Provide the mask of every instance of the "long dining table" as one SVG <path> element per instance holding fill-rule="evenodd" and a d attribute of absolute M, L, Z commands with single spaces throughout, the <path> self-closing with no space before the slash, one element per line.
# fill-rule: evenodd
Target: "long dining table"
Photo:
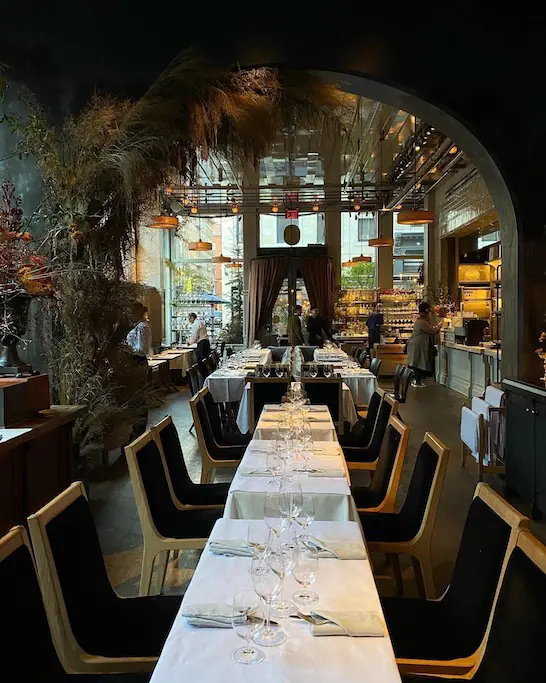
<path fill-rule="evenodd" d="M 253 589 L 250 573 L 251 557 L 217 553 L 217 546 L 232 542 L 245 545 L 249 527 L 263 524 L 263 503 L 268 490 L 276 490 L 271 475 L 264 472 L 266 457 L 273 444 L 257 430 L 240 464 L 230 487 L 223 517 L 214 526 L 152 676 L 151 683 L 169 683 L 180 680 L 197 680 L 206 683 L 286 682 L 291 683 L 334 683 L 356 679 L 373 683 L 400 683 L 400 678 L 361 528 L 350 491 L 349 472 L 332 423 L 330 438 L 323 441 L 322 435 L 313 432 L 311 466 L 324 472 L 324 476 L 311 476 L 298 472 L 302 463 L 292 463 L 292 475 L 300 477 L 303 492 L 313 497 L 317 517 L 308 531 L 323 543 L 352 548 L 351 559 L 320 558 L 316 583 L 312 586 L 319 596 L 319 602 L 312 608 L 354 615 L 355 611 L 372 616 L 381 625 L 372 636 L 318 635 L 304 620 L 293 618 L 279 620 L 288 638 L 281 646 L 265 649 L 265 661 L 248 667 L 235 662 L 231 654 L 244 643 L 231 628 L 206 628 L 189 624 L 185 615 L 214 606 L 229 615 L 234 594 L 244 588 Z M 291 575 L 285 578 L 285 596 L 300 588 Z M 262 414 L 278 412 L 279 406 L 265 406 Z"/>

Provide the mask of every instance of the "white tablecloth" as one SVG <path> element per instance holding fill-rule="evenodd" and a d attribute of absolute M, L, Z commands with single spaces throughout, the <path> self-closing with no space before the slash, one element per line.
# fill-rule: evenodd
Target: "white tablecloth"
<path fill-rule="evenodd" d="M 368 370 L 358 370 L 354 371 L 340 370 L 341 375 L 344 383 L 350 390 L 353 400 L 356 405 L 368 405 L 373 394 L 377 386 L 377 378 Z"/>
<path fill-rule="evenodd" d="M 237 418 L 237 424 L 241 432 L 245 434 L 249 432 L 251 423 L 250 406 L 249 392 L 250 387 L 248 383 L 243 393 L 239 407 Z M 351 426 L 355 424 L 358 418 L 351 390 L 343 383 L 342 390 L 343 412 L 344 418 Z M 262 425 L 258 424 L 258 428 L 265 430 L 259 433 L 256 437 L 264 439 L 271 438 L 271 433 L 275 430 L 275 425 L 264 424 Z M 314 432 L 320 431 L 322 435 L 330 429 L 330 425 L 334 429 L 330 415 L 328 414 L 328 425 L 315 425 L 311 422 L 311 427 Z M 321 440 L 331 440 L 329 437 L 317 436 Z"/>
<path fill-rule="evenodd" d="M 216 403 L 238 402 L 242 398 L 246 381 L 247 370 L 225 370 L 220 368 L 209 375 L 204 382 L 204 386 L 208 388 L 213 398 Z"/>
<path fill-rule="evenodd" d="M 315 349 L 313 356 L 315 361 L 320 362 L 329 363 L 340 362 L 344 360 L 348 359 L 348 355 L 340 349 L 336 350 L 332 350 L 317 348 L 319 349 Z"/>
<path fill-rule="evenodd" d="M 168 360 L 170 370 L 178 369 L 182 371 L 182 376 L 185 376 L 188 368 L 196 362 L 195 352 L 191 349 L 185 350 L 171 350 L 173 351 L 166 350 L 152 357 L 156 360 Z"/>
<path fill-rule="evenodd" d="M 230 629 L 208 629 L 189 626 L 181 613 L 186 606 L 201 603 L 231 603 L 236 591 L 253 586 L 249 572 L 250 558 L 215 556 L 205 548 L 151 679 L 151 683 L 331 683 L 365 681 L 376 683 L 400 683 L 400 677 L 389 638 L 312 637 L 307 624 L 295 619 L 282 620 L 288 637 L 283 645 L 273 648 L 263 648 L 266 658 L 264 662 L 250 666 L 238 665 L 232 658 L 233 651 L 243 645 L 243 641 Z M 312 588 L 320 595 L 319 606 L 326 609 L 374 611 L 383 614 L 369 560 L 351 560 L 321 559 L 316 583 Z M 315 521 L 310 530 L 321 539 L 352 540 L 362 539 L 359 525 L 352 522 L 337 523 Z M 249 524 L 263 524 L 263 522 L 221 519 L 214 526 L 210 539 L 246 539 Z M 287 597 L 300 588 L 292 577 L 288 577 L 285 590 Z"/>
<path fill-rule="evenodd" d="M 311 477 L 301 473 L 296 475 L 304 493 L 312 494 L 314 500 L 316 520 L 358 520 L 350 489 L 347 470 L 342 450 L 338 443 L 330 441 L 324 442 L 315 441 L 313 445 L 315 451 L 324 451 L 324 453 L 315 452 L 310 463 L 313 467 L 344 470 L 345 477 Z M 266 465 L 266 452 L 272 448 L 272 441 L 253 439 L 246 451 L 230 486 L 223 517 L 238 519 L 262 519 L 266 492 L 278 490 L 278 484 L 273 483 L 273 476 L 243 476 L 240 472 L 244 469 L 264 469 Z M 301 466 L 303 462 L 296 462 L 293 467 Z"/>

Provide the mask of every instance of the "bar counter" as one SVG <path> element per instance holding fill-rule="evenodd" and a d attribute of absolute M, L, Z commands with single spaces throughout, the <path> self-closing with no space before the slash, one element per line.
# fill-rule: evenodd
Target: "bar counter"
<path fill-rule="evenodd" d="M 502 357 L 502 351 L 478 346 L 471 346 L 450 342 L 443 342 L 438 345 L 438 354 L 436 358 L 436 381 L 441 384 L 469 398 L 483 395 L 488 384 L 500 381 L 500 365 Z"/>

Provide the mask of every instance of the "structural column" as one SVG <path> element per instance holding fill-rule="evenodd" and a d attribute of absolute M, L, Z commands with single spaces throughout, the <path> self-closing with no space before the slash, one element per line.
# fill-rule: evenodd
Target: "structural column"
<path fill-rule="evenodd" d="M 393 286 L 393 246 L 377 248 L 377 286 L 381 289 L 391 289 Z M 385 238 L 393 238 L 393 212 L 389 211 L 387 212 L 379 212 L 378 217 L 378 235 Z"/>
<path fill-rule="evenodd" d="M 340 191 L 338 195 L 331 195 L 336 205 L 333 209 L 325 212 L 325 239 L 328 256 L 332 259 L 334 279 L 334 286 L 337 291 L 341 286 L 341 212 L 339 207 L 341 202 Z M 325 130 L 321 138 L 321 147 L 320 151 L 324 166 L 324 185 L 333 188 L 340 188 L 341 172 L 341 136 L 338 129 Z"/>
<path fill-rule="evenodd" d="M 259 179 L 257 169 L 253 166 L 249 164 L 245 170 L 243 185 L 243 205 L 244 209 L 243 218 L 243 327 L 243 339 L 245 346 L 247 345 L 248 329 L 249 295 L 249 283 L 250 263 L 252 259 L 256 258 L 257 254 L 259 239 L 259 211 L 258 207 L 248 208 L 252 206 L 250 198 L 246 201 L 247 193 L 244 187 L 255 186 L 259 185 Z"/>

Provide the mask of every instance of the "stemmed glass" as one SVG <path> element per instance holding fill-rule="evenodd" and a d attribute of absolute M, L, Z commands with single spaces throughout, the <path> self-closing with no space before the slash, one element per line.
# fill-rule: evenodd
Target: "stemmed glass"
<path fill-rule="evenodd" d="M 303 532 L 299 537 L 300 543 L 305 544 L 309 537 L 307 530 L 315 519 L 315 509 L 313 496 L 305 493 L 303 496 L 302 506 L 301 510 L 296 519 L 298 525 L 302 528 Z"/>
<path fill-rule="evenodd" d="M 279 377 L 279 379 L 283 376 L 284 372 L 284 370 L 281 364 L 282 363 L 277 362 L 275 368 L 275 372 L 278 379 Z"/>
<path fill-rule="evenodd" d="M 297 480 L 291 479 L 283 479 L 279 487 L 278 501 L 280 514 L 286 521 L 284 528 L 296 520 L 302 509 L 303 503 L 303 496 L 301 486 Z"/>
<path fill-rule="evenodd" d="M 252 552 L 254 558 L 263 558 L 268 548 L 269 540 L 271 531 L 267 525 L 258 524 L 250 522 L 248 527 L 247 536 L 247 543 Z"/>
<path fill-rule="evenodd" d="M 318 369 L 316 364 L 312 363 L 309 367 L 309 373 L 311 378 L 316 378 L 318 374 Z"/>
<path fill-rule="evenodd" d="M 301 456 L 304 461 L 304 463 L 301 468 L 302 471 L 311 471 L 312 469 L 309 463 L 312 456 L 312 432 L 310 424 L 305 420 L 302 426 L 300 435 L 301 445 Z"/>
<path fill-rule="evenodd" d="M 287 617 L 291 614 L 295 606 L 292 601 L 284 599 L 284 586 L 285 578 L 291 574 L 297 555 L 297 545 L 294 534 L 290 526 L 289 528 L 281 533 L 281 537 L 273 541 L 269 547 L 265 557 L 266 562 L 271 569 L 280 577 L 282 582 L 279 599 L 272 603 L 272 612 L 274 615 L 282 618 Z M 289 535 L 288 539 L 282 540 L 285 533 Z"/>
<path fill-rule="evenodd" d="M 265 378 L 269 378 L 269 377 L 271 373 L 271 366 L 267 363 L 263 365 L 262 369 L 262 373 Z"/>
<path fill-rule="evenodd" d="M 330 378 L 332 375 L 332 366 L 328 364 L 325 364 L 323 367 L 323 373 L 325 378 Z"/>
<path fill-rule="evenodd" d="M 265 626 L 258 632 L 254 634 L 253 639 L 255 644 L 269 647 L 279 645 L 285 641 L 286 637 L 283 630 L 277 626 L 272 626 L 270 621 L 271 603 L 278 595 L 281 589 L 281 579 L 263 559 L 253 559 L 251 567 L 251 576 L 254 589 L 266 605 L 266 617 Z"/>
<path fill-rule="evenodd" d="M 252 640 L 258 633 L 263 626 L 263 618 L 262 607 L 260 599 L 254 590 L 246 589 L 236 593 L 233 599 L 232 616 L 232 625 L 235 632 L 246 642 L 245 646 L 238 649 L 233 652 L 233 659 L 237 662 L 243 664 L 251 664 L 258 663 L 264 660 L 265 656 L 263 652 L 251 645 Z"/>
<path fill-rule="evenodd" d="M 271 472 L 274 478 L 268 482 L 271 484 L 276 484 L 278 479 L 281 475 L 284 469 L 285 460 L 282 456 L 280 451 L 277 451 L 273 446 L 273 450 L 269 451 L 266 456 L 266 467 L 269 472 Z"/>
<path fill-rule="evenodd" d="M 293 576 L 304 589 L 294 593 L 293 598 L 296 603 L 304 605 L 314 603 L 318 601 L 319 597 L 315 592 L 308 590 L 309 586 L 315 583 L 318 571 L 318 551 L 304 546 L 300 544 L 298 547 L 297 556 L 292 572 Z"/>
<path fill-rule="evenodd" d="M 288 521 L 286 517 L 281 513 L 280 502 L 280 493 L 276 492 L 267 492 L 264 504 L 264 520 L 269 529 L 274 533 L 277 538 L 280 536 L 282 530 L 286 528 Z"/>

